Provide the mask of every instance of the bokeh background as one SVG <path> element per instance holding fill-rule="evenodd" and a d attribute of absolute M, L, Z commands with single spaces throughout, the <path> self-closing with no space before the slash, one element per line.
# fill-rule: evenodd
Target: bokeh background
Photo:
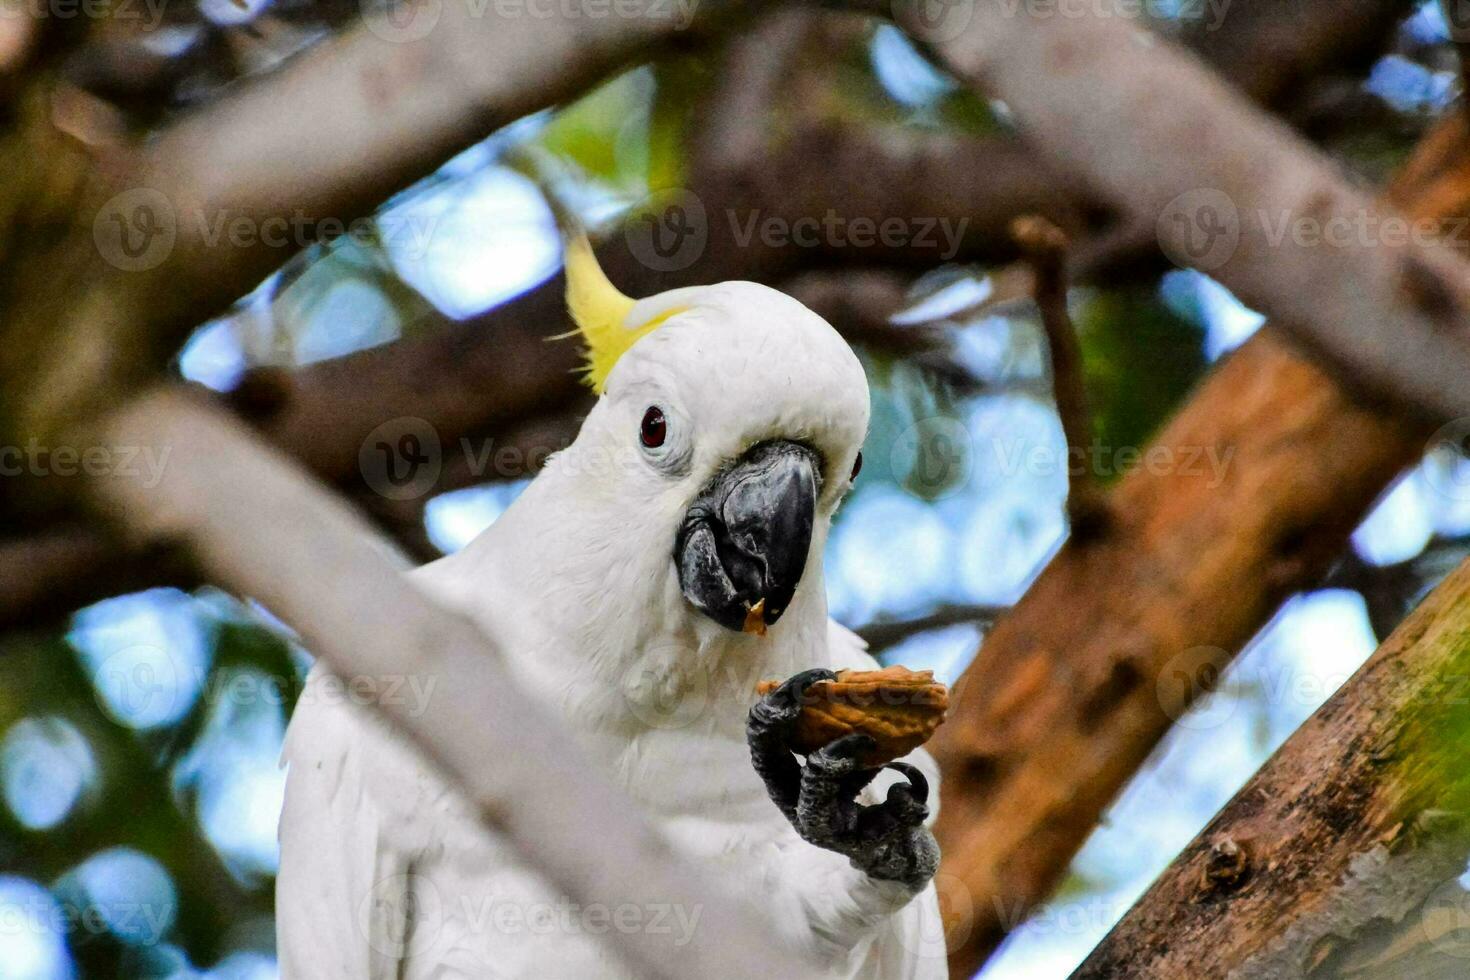
<path fill-rule="evenodd" d="M 277 761 L 293 698 L 311 657 L 267 611 L 210 589 L 154 589 L 97 602 L 54 630 L 5 636 L 0 694 L 0 978 L 200 977 L 263 980 L 276 976 L 271 913 L 283 777 Z M 899 324 L 943 333 L 944 357 L 908 357 L 864 349 L 875 405 L 864 471 L 832 534 L 826 563 L 832 614 L 873 637 L 883 659 L 955 678 L 979 649 L 989 614 L 1015 601 L 1065 536 L 1066 472 L 1054 463 L 1064 451 L 1037 313 L 1028 302 L 990 303 L 992 269 L 946 264 L 921 279 Z M 528 146 L 555 163 L 557 190 L 595 229 L 681 179 L 688 87 L 700 85 L 698 64 L 633 69 L 563 111 L 522 119 L 383 206 L 382 225 L 403 232 L 312 247 L 219 320 L 203 325 L 177 358 L 182 377 L 227 392 L 252 368 L 309 365 L 478 315 L 555 274 L 561 260 L 557 233 L 542 189 L 522 164 Z M 1065 977 L 1175 854 L 1266 758 L 1361 663 L 1411 606 L 1470 550 L 1470 498 L 1444 491 L 1454 459 L 1432 458 L 1402 477 L 1359 529 L 1323 589 L 1294 598 L 1225 674 L 1220 689 L 1191 708 L 1093 833 L 1056 896 L 1012 935 L 982 975 L 992 979 Z M 1090 285 L 1071 293 L 1099 441 L 1101 478 L 1115 477 L 1116 450 L 1142 446 L 1210 364 L 1246 339 L 1263 320 L 1199 272 L 1172 270 L 1113 288 Z M 1297 124 L 1367 182 L 1380 182 L 1461 87 L 1438 3 L 1409 4 L 1383 55 L 1366 69 L 1315 78 L 1292 97 Z M 833 57 L 845 75 L 833 113 L 919 130 L 1004 131 L 1007 113 L 949 84 L 895 29 L 875 26 Z M 264 71 L 331 28 L 305 29 L 285 2 L 202 0 L 150 37 L 160 57 L 185 56 L 203 35 L 252 38 L 247 71 Z M 428 499 L 421 518 L 428 549 L 451 553 L 493 522 L 524 486 L 524 478 L 475 485 Z M 207 56 L 190 77 L 201 100 L 213 86 Z M 1150 5 L 1166 33 L 1171 6 Z"/>

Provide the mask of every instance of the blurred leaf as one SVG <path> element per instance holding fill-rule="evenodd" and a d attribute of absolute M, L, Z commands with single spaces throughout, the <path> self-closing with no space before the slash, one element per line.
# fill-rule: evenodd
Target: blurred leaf
<path fill-rule="evenodd" d="M 647 69 L 637 69 L 614 78 L 559 112 L 540 134 L 539 141 L 549 151 L 572 162 L 587 175 L 618 186 L 644 181 L 648 168 L 648 132 L 655 90 L 654 75 Z"/>
<path fill-rule="evenodd" d="M 685 186 L 690 135 L 698 121 L 698 110 L 704 103 L 714 79 L 707 59 L 692 57 L 671 58 L 652 67 L 655 87 L 646 136 L 646 184 L 653 191 Z"/>
<path fill-rule="evenodd" d="M 1083 356 L 1088 398 L 1093 410 L 1095 434 L 1107 453 L 1126 447 L 1141 448 L 1180 404 L 1205 370 L 1204 331 L 1165 306 L 1150 286 L 1096 293 L 1084 299 L 1074 314 Z M 1103 458 L 1104 477 L 1114 476 L 1110 458 Z"/>

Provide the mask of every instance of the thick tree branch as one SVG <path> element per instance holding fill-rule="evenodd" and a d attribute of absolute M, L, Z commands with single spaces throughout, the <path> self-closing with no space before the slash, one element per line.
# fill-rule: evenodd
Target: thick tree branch
<path fill-rule="evenodd" d="M 1153 222 L 1164 250 L 1177 260 L 1202 268 L 1228 286 L 1247 304 L 1276 316 L 1283 328 L 1327 357 L 1357 385 L 1445 419 L 1470 413 L 1470 287 L 1458 262 L 1442 250 L 1415 244 L 1403 219 L 1347 184 L 1334 166 L 1290 131 L 1251 106 L 1188 54 L 1118 17 L 1029 17 L 991 0 L 974 5 L 972 20 L 958 37 L 932 45 L 948 68 L 961 78 L 1006 102 L 1030 140 L 1061 168 L 1084 175 L 1139 222 Z M 906 25 L 923 39 L 926 26 L 916 19 Z"/>
<path fill-rule="evenodd" d="M 1377 651 L 1368 663 L 1301 728 L 1187 848 L 1073 976 L 1075 980 L 1121 980 L 1150 977 L 1463 976 L 1464 959 L 1441 947 L 1440 972 L 1394 969 L 1395 957 L 1381 957 L 1378 970 L 1347 973 L 1341 967 L 1354 942 L 1404 918 L 1435 891 L 1463 874 L 1470 849 L 1470 787 L 1463 760 L 1465 731 L 1470 727 L 1470 644 L 1470 570 L 1468 563 L 1443 583 Z"/>
<path fill-rule="evenodd" d="M 1206 657 L 1222 663 L 1258 630 L 1290 594 L 1319 580 L 1381 491 L 1424 450 L 1428 430 L 1391 411 L 1362 403 L 1268 327 L 1223 362 L 1140 458 L 1146 462 L 1124 477 L 1109 496 L 1114 520 L 1095 539 L 1069 542 L 1014 609 L 987 635 L 983 655 L 967 671 L 935 746 L 946 776 L 938 829 L 947 871 L 969 887 L 973 915 L 950 918 L 953 975 L 971 975 L 1023 910 L 1046 897 L 1110 800 L 1136 771 L 1193 692 L 1161 705 L 1160 692 L 1171 691 L 1171 667 Z M 1459 112 L 1444 120 L 1397 179 L 1386 198 L 1412 218 L 1447 222 L 1470 213 L 1470 135 Z"/>
<path fill-rule="evenodd" d="M 183 391 L 156 391 L 111 415 L 99 432 L 101 444 L 176 448 L 158 486 L 119 473 L 95 482 L 97 501 L 134 535 L 187 543 L 213 578 L 238 594 L 256 598 L 287 622 L 334 671 L 347 678 L 415 678 L 435 693 L 431 711 L 410 710 L 397 698 L 383 698 L 376 706 L 481 808 L 487 827 L 509 838 L 527 859 L 576 902 L 632 903 L 644 907 L 674 903 L 701 911 L 699 942 L 682 944 L 648 930 L 613 932 L 613 946 L 644 973 L 661 977 L 771 977 L 808 975 L 816 968 L 775 941 L 772 926 L 718 887 L 706 871 L 672 851 L 605 775 L 584 758 L 566 733 L 513 685 L 498 653 L 471 620 L 434 604 L 404 578 L 408 562 L 341 502 L 219 409 Z M 556 774 L 523 766 L 485 765 L 492 758 L 556 760 Z"/>

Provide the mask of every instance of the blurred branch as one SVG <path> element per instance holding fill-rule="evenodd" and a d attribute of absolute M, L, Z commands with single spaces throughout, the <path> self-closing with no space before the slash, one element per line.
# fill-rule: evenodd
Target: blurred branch
<path fill-rule="evenodd" d="M 1029 138 L 1054 165 L 1089 178 L 1139 222 L 1152 222 L 1167 253 L 1199 263 L 1249 305 L 1276 316 L 1281 326 L 1322 355 L 1357 386 L 1428 414 L 1452 418 L 1470 413 L 1470 294 L 1459 262 L 1444 251 L 1379 234 L 1385 220 L 1403 220 L 1346 183 L 1336 167 L 1276 121 L 1266 116 L 1184 52 L 1115 17 L 1048 18 L 1010 15 L 999 4 L 979 4 L 961 35 L 933 46 L 954 75 L 1006 102 Z M 1297 231 L 1305 219 L 1319 228 L 1369 229 L 1363 236 L 1311 240 Z M 924 24 L 911 25 L 922 39 Z"/>
<path fill-rule="evenodd" d="M 1344 970 L 1341 958 L 1355 942 L 1404 921 L 1404 935 L 1436 928 L 1429 919 L 1403 921 L 1434 892 L 1463 874 L 1470 841 L 1466 820 L 1470 791 L 1463 763 L 1463 737 L 1470 720 L 1465 704 L 1470 628 L 1470 565 L 1463 566 L 1432 594 L 1341 690 L 1307 722 L 1184 851 L 1075 973 L 1072 980 L 1108 980 L 1119 977 L 1327 976 L 1456 977 L 1464 973 L 1463 945 L 1451 935 L 1438 951 L 1437 970 L 1409 970 L 1399 950 L 1375 957 L 1362 972 Z M 1441 909 L 1457 928 L 1464 903 L 1458 899 Z"/>
<path fill-rule="evenodd" d="M 1286 596 L 1317 583 L 1381 493 L 1425 448 L 1428 427 L 1386 407 L 1363 402 L 1268 326 L 1225 360 L 1139 458 L 1158 461 L 1129 471 L 1108 494 L 1114 519 L 1095 538 L 1066 544 L 1016 606 L 987 634 L 983 655 L 968 668 L 934 748 L 946 775 L 938 826 L 946 871 L 968 886 L 974 917 L 951 920 L 952 975 L 970 975 L 1025 912 L 1050 893 L 1107 805 L 1133 776 L 1196 690 L 1185 690 L 1167 707 L 1159 698 L 1174 684 L 1171 668 L 1204 649 L 1220 666 L 1271 618 Z M 1412 220 L 1451 224 L 1470 213 L 1470 130 L 1459 112 L 1448 115 L 1422 144 L 1384 197 Z"/>
<path fill-rule="evenodd" d="M 876 655 L 916 635 L 953 626 L 974 624 L 986 628 L 1005 612 L 1006 607 L 983 605 L 943 605 L 928 615 L 909 620 L 873 622 L 854 631 L 867 642 L 869 652 Z"/>
<path fill-rule="evenodd" d="M 186 542 L 213 577 L 239 595 L 255 597 L 292 626 L 332 669 L 344 677 L 453 678 L 453 684 L 436 686 L 434 711 L 416 711 L 389 697 L 376 707 L 481 809 L 487 829 L 503 836 L 575 902 L 673 902 L 704 910 L 699 943 L 681 944 L 647 930 L 610 933 L 611 946 L 645 975 L 727 977 L 800 976 L 818 968 L 774 941 L 772 927 L 750 907 L 723 892 L 706 871 L 673 851 L 603 773 L 591 765 L 566 733 L 512 683 L 498 652 L 473 622 L 428 600 L 405 576 L 407 561 L 340 501 L 217 407 L 179 390 L 158 390 L 106 418 L 98 433 L 105 444 L 179 448 L 157 484 L 118 472 L 94 480 L 97 503 L 134 535 Z M 517 758 L 557 759 L 561 777 L 547 780 L 528 767 L 484 766 L 486 750 Z"/>
<path fill-rule="evenodd" d="M 1095 532 L 1107 516 L 1107 506 L 1092 468 L 1085 463 L 1093 441 L 1093 426 L 1087 395 L 1080 346 L 1068 307 L 1068 283 L 1066 265 L 1067 240 L 1064 233 L 1042 217 L 1025 216 L 1012 223 L 1011 231 L 1033 273 L 1034 297 L 1048 342 L 1055 403 L 1068 450 L 1069 490 L 1066 505 L 1072 535 L 1088 536 Z M 1073 459 L 1083 465 L 1071 466 Z"/>
<path fill-rule="evenodd" d="M 17 432 L 44 437 L 104 407 L 131 387 L 155 378 L 191 328 L 211 313 L 246 292 L 301 246 L 297 234 L 265 234 L 265 228 L 312 229 L 344 224 L 373 210 L 383 199 L 498 127 L 579 94 L 685 29 L 677 5 L 653 4 L 639 16 L 496 17 L 460 0 L 417 7 L 412 16 L 434 19 L 416 39 L 399 36 L 399 26 L 372 20 L 299 57 L 278 73 L 244 86 L 142 146 L 120 148 L 80 185 L 69 230 L 13 269 L 6 306 L 7 390 L 17 394 L 10 421 Z M 93 236 L 115 216 L 120 234 L 145 211 L 151 217 L 150 228 L 172 229 L 171 248 L 151 267 L 130 266 L 126 254 L 108 264 Z M 707 26 L 734 9 L 733 3 L 700 4 L 700 23 Z M 252 236 L 217 235 L 222 221 L 243 221 L 261 232 Z M 17 147 L 15 165 L 37 166 Z M 99 335 L 107 336 L 108 355 L 98 356 Z"/>

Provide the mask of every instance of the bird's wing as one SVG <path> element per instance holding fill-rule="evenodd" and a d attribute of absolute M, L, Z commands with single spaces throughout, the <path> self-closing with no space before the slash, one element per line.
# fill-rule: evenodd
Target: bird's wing
<path fill-rule="evenodd" d="M 315 669 L 292 720 L 283 751 L 283 763 L 289 766 L 285 803 L 279 827 L 281 863 L 276 889 L 279 957 L 283 980 L 393 980 L 400 977 L 412 920 L 413 886 L 410 862 L 400 840 L 402 820 L 382 804 L 385 761 L 370 743 L 382 737 L 366 724 L 360 708 L 330 696 L 322 668 Z M 365 766 L 371 764 L 374 793 Z"/>

